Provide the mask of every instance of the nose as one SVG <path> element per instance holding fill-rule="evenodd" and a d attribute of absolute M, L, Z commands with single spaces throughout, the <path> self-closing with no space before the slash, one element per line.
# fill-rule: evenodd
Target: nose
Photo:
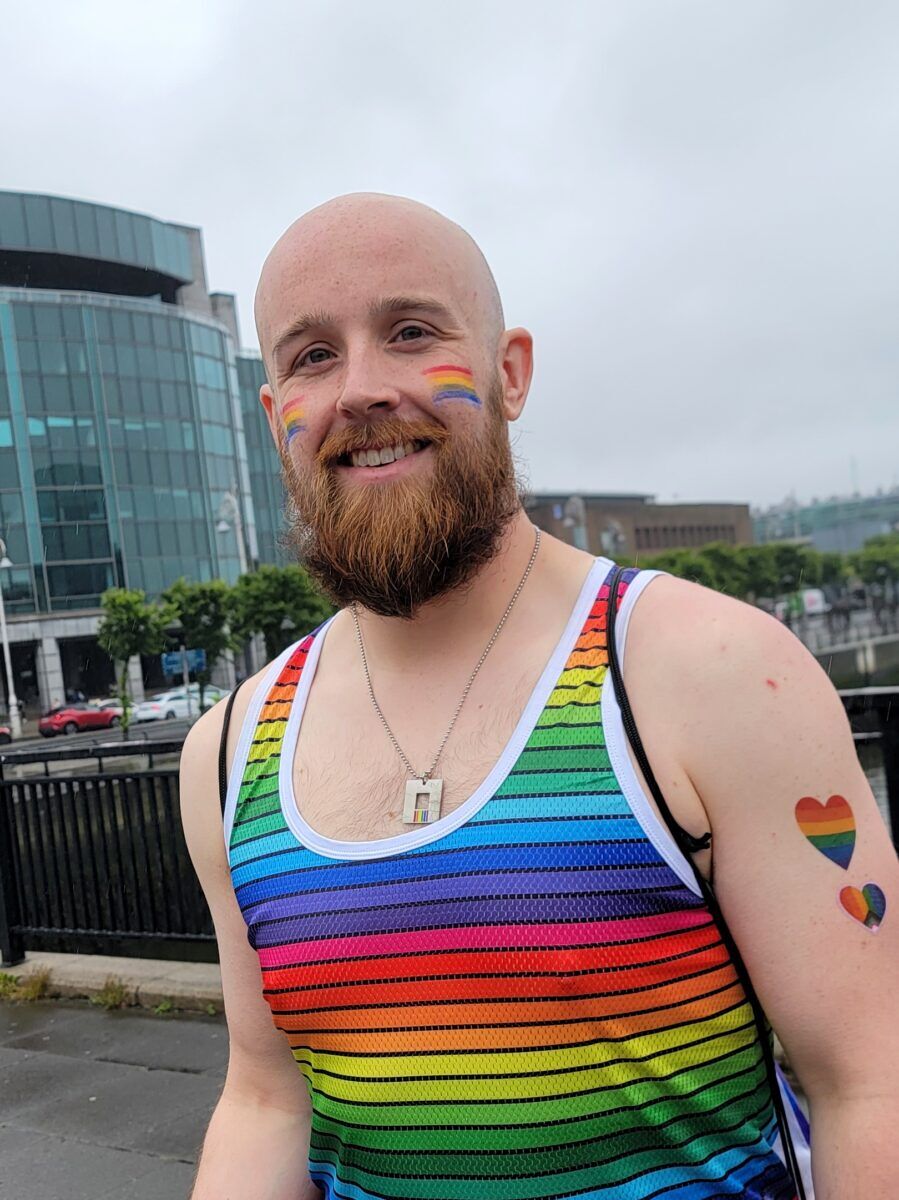
<path fill-rule="evenodd" d="M 342 390 L 337 403 L 338 411 L 357 420 L 364 420 L 376 415 L 385 415 L 394 411 L 400 403 L 400 393 L 386 378 L 375 357 L 361 350 L 354 354 L 350 352 L 344 374 Z"/>

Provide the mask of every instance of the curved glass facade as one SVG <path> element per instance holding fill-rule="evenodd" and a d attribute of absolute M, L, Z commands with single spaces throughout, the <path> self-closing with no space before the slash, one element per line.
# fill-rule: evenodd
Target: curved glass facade
<path fill-rule="evenodd" d="M 253 390 L 256 412 L 243 401 L 259 359 L 239 354 L 233 297 L 208 294 L 199 231 L 81 202 L 0 192 L 0 533 L 14 566 L 0 572 L 13 649 L 13 671 L 24 675 L 17 691 L 49 703 L 73 685 L 98 622 L 100 595 L 111 585 L 142 589 L 153 598 L 177 578 L 233 580 L 261 559 L 250 479 L 254 474 L 264 511 L 279 490 L 277 456 L 259 435 L 258 382 Z M 16 274 L 27 260 L 30 285 L 36 273 L 46 286 L 19 286 Z M 273 562 L 274 538 L 266 533 L 263 553 Z M 279 519 L 266 511 L 266 530 Z"/>
<path fill-rule="evenodd" d="M 24 253 L 74 257 L 133 267 L 169 278 L 181 284 L 190 282 L 193 277 L 189 236 L 183 229 L 141 214 L 62 197 L 6 192 L 0 192 L 0 244 L 8 262 L 12 255 Z M 57 260 L 54 268 L 59 272 L 61 265 Z"/>

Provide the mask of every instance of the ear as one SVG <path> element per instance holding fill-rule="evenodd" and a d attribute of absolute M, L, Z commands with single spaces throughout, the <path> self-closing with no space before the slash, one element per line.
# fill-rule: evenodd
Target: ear
<path fill-rule="evenodd" d="M 276 402 L 270 385 L 266 383 L 261 386 L 259 395 L 260 401 L 265 411 L 270 430 L 276 449 L 280 446 L 281 433 L 279 417 L 276 411 Z"/>
<path fill-rule="evenodd" d="M 533 373 L 533 339 L 530 333 L 525 329 L 519 327 L 504 331 L 500 339 L 497 358 L 498 371 L 503 387 L 503 411 L 507 420 L 514 421 L 519 417 L 526 401 Z"/>

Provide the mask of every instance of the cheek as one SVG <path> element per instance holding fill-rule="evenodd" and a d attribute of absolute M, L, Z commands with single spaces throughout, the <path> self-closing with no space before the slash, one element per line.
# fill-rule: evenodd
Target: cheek
<path fill-rule="evenodd" d="M 280 409 L 280 414 L 285 436 L 285 440 L 288 447 L 300 435 L 306 431 L 307 425 L 305 398 L 300 395 L 294 395 L 285 400 Z"/>
<path fill-rule="evenodd" d="M 482 405 L 481 399 L 475 390 L 472 371 L 466 367 L 447 364 L 427 368 L 423 373 L 431 392 L 431 402 L 438 406 L 448 403 L 468 405 L 479 409 Z"/>

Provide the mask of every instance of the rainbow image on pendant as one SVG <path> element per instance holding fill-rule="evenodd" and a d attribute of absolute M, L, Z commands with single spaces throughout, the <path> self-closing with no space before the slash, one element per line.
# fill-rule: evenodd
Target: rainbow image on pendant
<path fill-rule="evenodd" d="M 472 372 L 467 368 L 446 364 L 429 368 L 424 371 L 432 386 L 432 398 L 435 403 L 458 399 L 476 406 L 481 407 L 481 400 L 474 389 Z"/>
<path fill-rule="evenodd" d="M 305 418 L 302 401 L 302 397 L 297 397 L 288 401 L 282 408 L 282 417 L 286 434 L 286 440 L 289 444 L 295 436 L 306 429 Z"/>

